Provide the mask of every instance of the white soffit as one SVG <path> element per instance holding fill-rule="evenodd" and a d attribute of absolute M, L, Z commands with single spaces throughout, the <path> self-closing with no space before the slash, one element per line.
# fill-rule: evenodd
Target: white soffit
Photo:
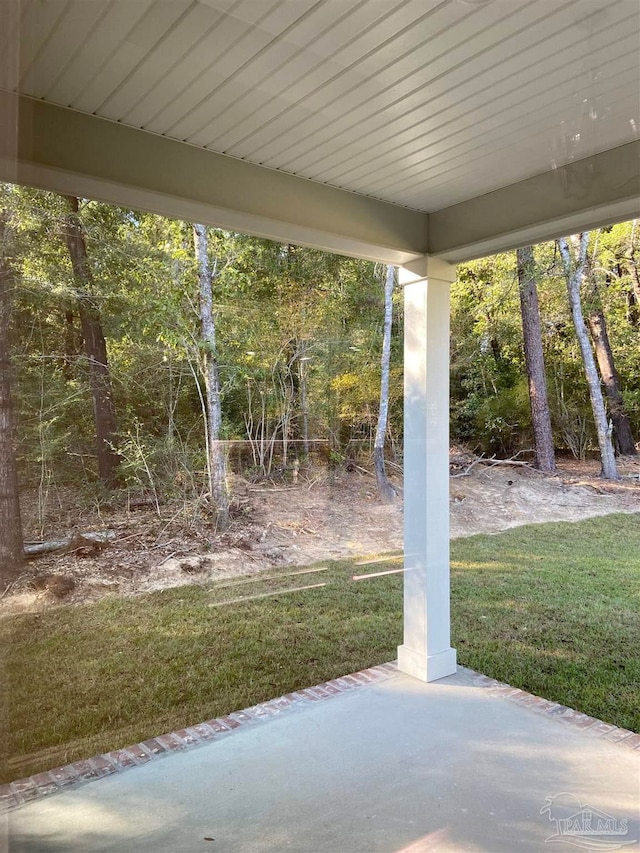
<path fill-rule="evenodd" d="M 430 213 L 638 138 L 640 126 L 640 2 L 632 0 L 342 0 L 22 0 L 19 27 L 20 46 L 18 92 L 276 169 Z M 4 32 L 4 40 L 15 39 L 15 33 Z"/>

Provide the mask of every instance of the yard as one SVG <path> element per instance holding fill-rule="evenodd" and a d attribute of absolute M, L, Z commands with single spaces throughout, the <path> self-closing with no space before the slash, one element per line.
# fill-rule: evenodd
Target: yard
<path fill-rule="evenodd" d="M 401 568 L 400 556 L 387 554 L 377 560 L 334 560 L 303 567 L 286 566 L 253 576 L 238 576 L 199 586 L 183 586 L 128 598 L 107 597 L 100 601 L 4 616 L 0 622 L 4 659 L 8 733 L 2 739 L 9 753 L 1 774 L 5 782 L 188 725 L 394 658 L 402 629 L 402 573 L 380 574 Z M 522 526 L 494 535 L 477 535 L 452 542 L 453 643 L 461 664 L 615 724 L 640 732 L 640 515 L 617 514 L 577 522 Z"/>

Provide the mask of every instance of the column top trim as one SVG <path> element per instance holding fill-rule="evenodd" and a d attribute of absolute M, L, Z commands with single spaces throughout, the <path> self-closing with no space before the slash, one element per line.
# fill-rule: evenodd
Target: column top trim
<path fill-rule="evenodd" d="M 456 265 L 443 260 L 440 258 L 425 254 L 421 257 L 403 264 L 400 268 L 399 282 L 403 286 L 422 280 L 437 280 L 449 283 L 455 282 L 457 275 L 457 269 Z"/>

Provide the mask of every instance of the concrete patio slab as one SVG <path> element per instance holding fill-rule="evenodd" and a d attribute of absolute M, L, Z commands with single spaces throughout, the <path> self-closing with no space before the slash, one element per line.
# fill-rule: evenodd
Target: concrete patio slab
<path fill-rule="evenodd" d="M 480 688 L 474 673 L 461 669 L 457 674 L 427 685 L 400 673 L 323 701 L 295 704 L 287 713 L 238 729 L 229 736 L 25 805 L 7 813 L 0 843 L 10 853 L 166 853 L 292 851 L 303 853 L 414 853 L 441 852 L 526 853 L 535 851 L 640 849 L 640 753 L 506 699 L 502 692 Z"/>

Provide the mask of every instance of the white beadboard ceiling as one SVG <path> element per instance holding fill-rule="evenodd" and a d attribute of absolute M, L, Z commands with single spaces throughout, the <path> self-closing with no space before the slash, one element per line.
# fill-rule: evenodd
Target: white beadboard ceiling
<path fill-rule="evenodd" d="M 640 124 L 640 2 L 634 0 L 327 0 L 22 0 L 18 31 L 0 33 L 0 51 L 19 40 L 19 68 L 16 92 L 320 182 L 430 213 L 560 166 L 638 139 Z"/>

